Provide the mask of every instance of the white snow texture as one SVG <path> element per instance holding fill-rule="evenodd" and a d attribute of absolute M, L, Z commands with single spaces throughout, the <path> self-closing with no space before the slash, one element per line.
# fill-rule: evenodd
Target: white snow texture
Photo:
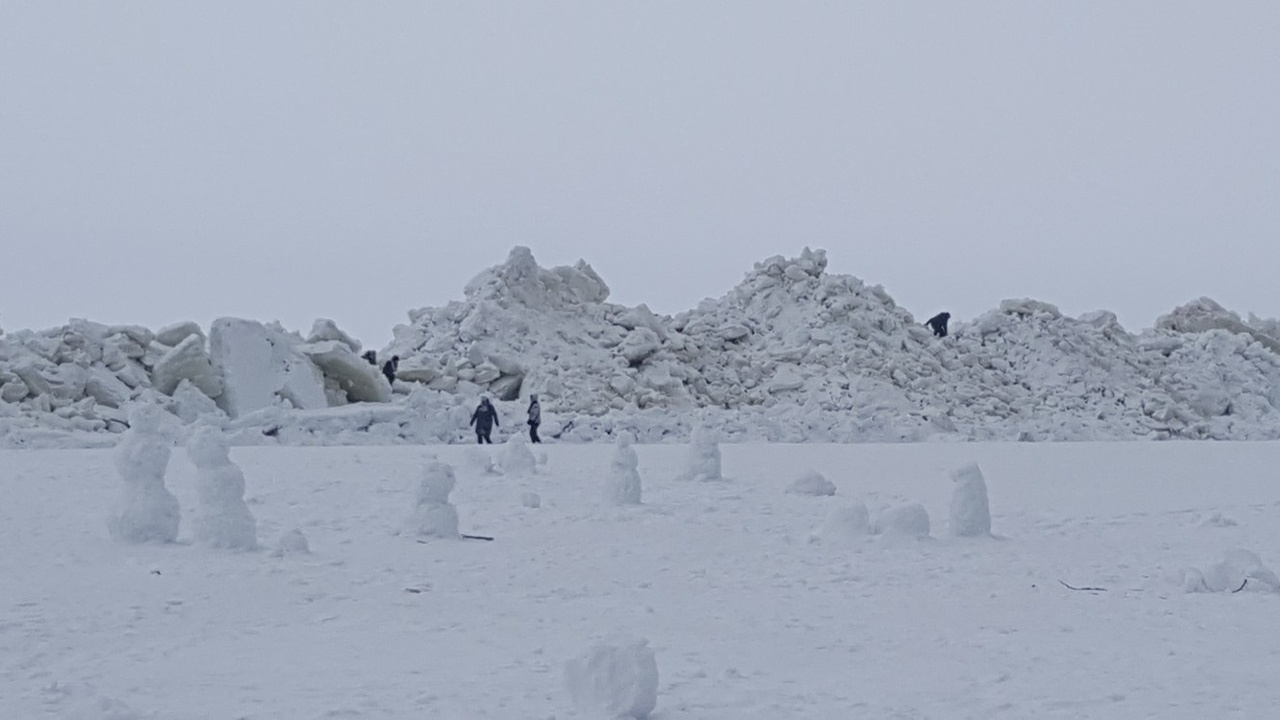
<path fill-rule="evenodd" d="M 950 473 L 954 486 L 950 507 L 949 529 L 952 535 L 960 537 L 970 537 L 989 536 L 991 532 L 991 518 L 989 509 L 987 487 L 981 470 L 976 463 L 969 463 Z"/>
<path fill-rule="evenodd" d="M 603 720 L 648 718 L 656 706 L 659 678 L 655 655 L 646 638 L 615 640 L 595 645 L 581 655 L 567 662 L 565 668 L 565 684 L 575 709 L 585 717 Z"/>
<path fill-rule="evenodd" d="M 117 545 L 93 521 L 121 490 L 110 467 L 117 449 L 0 451 L 0 719 L 193 720 L 200 718 L 396 718 L 589 720 L 646 711 L 665 720 L 786 720 L 842 718 L 1269 718 L 1280 704 L 1274 624 L 1277 605 L 1275 448 L 1269 443 L 921 443 L 913 445 L 732 443 L 720 446 L 733 484 L 674 482 L 688 461 L 683 444 L 635 445 L 645 473 L 645 509 L 601 507 L 600 486 L 618 450 L 612 443 L 547 443 L 539 478 L 544 510 L 522 507 L 519 487 L 468 461 L 472 445 L 438 446 L 429 451 L 456 470 L 456 487 L 449 493 L 446 472 L 421 488 L 427 451 L 407 448 L 267 447 L 231 451 L 249 482 L 260 539 L 272 555 L 190 546 Z M 975 461 L 987 475 L 1002 542 L 952 537 L 898 541 L 869 534 L 868 511 L 917 501 L 946 520 L 953 488 L 946 473 Z M 387 536 L 408 517 L 415 495 L 464 507 L 491 543 Z M 649 637 L 662 677 L 655 683 L 638 654 L 583 653 L 594 641 L 616 631 Z M 184 506 L 181 543 L 198 514 L 194 471 L 185 460 L 170 467 L 167 482 Z M 783 494 L 806 467 L 829 473 L 845 495 L 829 500 Z M 571 679 L 582 701 L 577 711 L 566 688 Z M 581 655 L 571 677 L 564 662 Z"/>
<path fill-rule="evenodd" d="M 140 406 L 129 415 L 131 428 L 122 438 L 115 451 L 115 466 L 121 481 L 121 495 L 107 522 L 111 537 L 120 543 L 169 543 L 177 539 L 180 521 L 179 500 L 165 487 L 165 476 L 171 453 L 169 439 L 160 431 L 161 409 L 150 406 Z"/>

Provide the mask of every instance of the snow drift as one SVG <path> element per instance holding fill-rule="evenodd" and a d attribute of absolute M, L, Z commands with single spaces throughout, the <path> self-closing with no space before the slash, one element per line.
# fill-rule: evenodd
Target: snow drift
<path fill-rule="evenodd" d="M 567 662 L 565 668 L 565 683 L 575 709 L 584 716 L 615 720 L 642 720 L 650 716 L 656 706 L 659 677 L 654 653 L 646 638 L 622 638 L 613 641 L 596 644 L 581 655 Z"/>

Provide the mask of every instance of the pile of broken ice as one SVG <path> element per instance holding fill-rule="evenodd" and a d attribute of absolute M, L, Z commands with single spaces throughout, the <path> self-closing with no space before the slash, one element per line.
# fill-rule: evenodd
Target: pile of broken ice
<path fill-rule="evenodd" d="M 370 444 L 472 441 L 468 417 L 481 394 L 495 400 L 502 422 L 499 437 L 522 431 L 525 397 L 538 392 L 544 405 L 543 437 L 588 441 L 628 432 L 640 442 L 686 440 L 693 426 L 713 429 L 721 439 L 786 441 L 1055 440 L 1174 438 L 1277 439 L 1280 430 L 1280 322 L 1242 318 L 1203 298 L 1176 309 L 1141 334 L 1130 334 L 1106 311 L 1068 319 L 1049 303 L 1014 299 L 970 322 L 954 322 L 951 337 L 936 338 L 882 289 L 850 276 L 827 274 L 825 253 L 806 249 L 798 258 L 773 257 L 757 265 L 733 291 L 672 317 L 608 302 L 608 286 L 587 264 L 542 269 L 527 248 L 517 247 L 506 261 L 467 283 L 464 300 L 412 311 L 379 356 L 402 358 L 394 389 L 361 355 L 361 345 L 327 320 L 318 320 L 307 336 L 270 324 L 224 317 L 205 330 L 190 321 L 156 330 L 75 320 L 57 329 L 0 334 L 0 447 L 113 445 L 132 405 L 156 405 L 168 410 L 179 441 L 197 419 L 224 429 L 235 443 Z"/>
<path fill-rule="evenodd" d="M 202 418 L 215 425 L 232 426 L 234 421 L 269 409 L 321 410 L 357 402 L 388 403 L 392 395 L 390 386 L 379 370 L 359 356 L 360 345 L 327 320 L 318 320 L 306 338 L 277 326 L 226 317 L 212 323 L 208 337 L 196 323 L 186 322 L 153 331 L 135 326 L 108 326 L 77 318 L 65 326 L 42 332 L 21 331 L 0 337 L 0 440 L 8 438 L 8 445 L 114 444 L 113 434 L 128 429 L 127 410 L 134 405 L 158 405 L 170 411 L 173 425 L 188 426 Z"/>

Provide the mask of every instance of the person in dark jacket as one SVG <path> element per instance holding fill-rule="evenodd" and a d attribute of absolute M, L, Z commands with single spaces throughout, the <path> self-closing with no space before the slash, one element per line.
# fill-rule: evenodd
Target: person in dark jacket
<path fill-rule="evenodd" d="M 929 327 L 937 337 L 946 337 L 948 333 L 947 324 L 951 315 L 947 312 L 942 312 L 926 321 L 925 325 Z"/>
<path fill-rule="evenodd" d="M 499 425 L 496 411 L 487 398 L 482 397 L 479 405 L 473 413 L 469 423 L 474 426 L 476 431 L 478 444 L 491 443 L 490 435 L 492 428 Z"/>
<path fill-rule="evenodd" d="M 398 368 L 399 359 L 398 355 L 393 355 L 392 358 L 385 363 L 382 368 L 382 372 L 387 379 L 389 384 L 394 384 L 395 379 Z"/>
<path fill-rule="evenodd" d="M 530 399 L 530 404 L 528 410 L 528 418 L 527 422 L 530 429 L 530 439 L 532 443 L 540 443 L 541 441 L 538 435 L 538 430 L 541 420 L 541 415 L 540 406 L 537 394 L 531 394 Z"/>
<path fill-rule="evenodd" d="M 364 352 L 361 357 L 366 360 L 370 364 L 376 366 L 378 365 L 377 358 L 377 352 L 374 350 L 369 350 Z"/>

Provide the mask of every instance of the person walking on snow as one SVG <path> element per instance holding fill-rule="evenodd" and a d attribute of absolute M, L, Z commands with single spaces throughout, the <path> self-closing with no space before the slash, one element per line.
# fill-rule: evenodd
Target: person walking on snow
<path fill-rule="evenodd" d="M 475 428 L 478 444 L 491 443 L 490 435 L 492 428 L 499 425 L 496 410 L 486 397 L 482 397 L 478 406 L 471 417 L 470 422 Z"/>
<path fill-rule="evenodd" d="M 532 443 L 540 443 L 541 441 L 538 435 L 538 429 L 541 419 L 540 405 L 536 394 L 531 394 L 530 399 L 530 404 L 528 410 L 528 418 L 527 422 L 530 429 L 530 439 Z"/>

